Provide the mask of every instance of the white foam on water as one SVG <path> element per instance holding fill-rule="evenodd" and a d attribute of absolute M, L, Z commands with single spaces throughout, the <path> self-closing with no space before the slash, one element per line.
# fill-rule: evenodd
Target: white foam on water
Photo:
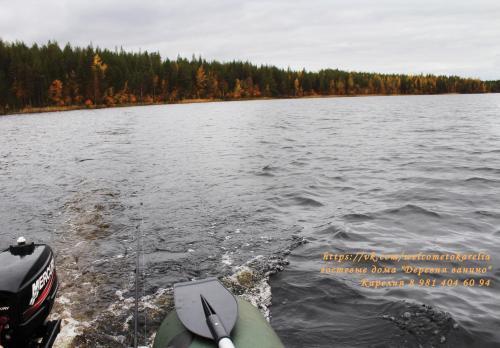
<path fill-rule="evenodd" d="M 243 293 L 238 296 L 249 302 L 254 306 L 259 309 L 268 322 L 270 319 L 270 308 L 272 297 L 271 287 L 269 283 L 269 276 L 268 274 L 256 276 L 256 270 L 248 266 L 250 262 L 246 265 L 235 267 L 235 272 L 230 276 L 226 278 L 230 283 L 239 285 L 245 289 Z M 259 254 L 253 261 L 260 259 L 264 256 L 260 255 Z"/>
<path fill-rule="evenodd" d="M 123 324 L 122 329 L 124 333 L 129 332 L 130 328 L 130 324 L 132 324 L 134 319 L 133 312 L 136 300 L 132 297 L 125 298 L 122 291 L 117 291 L 116 293 L 118 300 L 110 305 L 103 313 L 103 317 L 97 317 L 90 321 L 79 321 L 73 318 L 70 309 L 72 302 L 65 296 L 56 299 L 56 302 L 64 308 L 63 310 L 52 314 L 50 319 L 62 319 L 61 329 L 53 348 L 74 348 L 74 339 L 83 334 L 85 329 L 102 327 L 103 323 L 112 320 L 123 320 Z M 157 312 L 161 313 L 164 310 L 165 302 L 164 296 L 170 296 L 172 289 L 161 289 L 151 295 L 144 296 L 139 299 L 139 312 L 153 314 Z M 143 347 L 151 347 L 157 332 L 153 332 L 147 339 L 147 342 L 143 342 Z M 126 337 L 123 335 L 109 336 L 107 336 L 119 343 L 125 342 Z"/>
<path fill-rule="evenodd" d="M 123 293 L 121 290 L 117 290 L 115 293 L 115 294 L 121 302 L 122 301 L 124 300 Z"/>
<path fill-rule="evenodd" d="M 222 259 L 221 261 L 224 265 L 229 266 L 231 266 L 233 263 L 233 261 L 230 255 L 232 253 L 227 252 L 222 255 Z"/>
<path fill-rule="evenodd" d="M 55 313 L 50 316 L 49 320 L 61 319 L 61 327 L 60 332 L 57 337 L 54 343 L 54 348 L 68 348 L 73 347 L 73 341 L 77 336 L 81 334 L 81 330 L 82 328 L 90 326 L 90 323 L 86 322 L 78 321 L 73 318 L 71 312 L 67 309 L 59 313 Z M 64 301 L 61 302 L 64 304 L 66 304 L 68 300 L 63 297 Z M 59 302 L 59 299 L 55 300 Z"/>

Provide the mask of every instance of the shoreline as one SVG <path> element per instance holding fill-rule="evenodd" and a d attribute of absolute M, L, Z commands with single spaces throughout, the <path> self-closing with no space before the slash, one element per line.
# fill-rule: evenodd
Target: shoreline
<path fill-rule="evenodd" d="M 185 99 L 174 102 L 133 103 L 122 104 L 109 106 L 105 105 L 106 104 L 100 105 L 87 106 L 83 105 L 57 106 L 33 107 L 0 114 L 0 117 L 7 116 L 29 114 L 63 112 L 79 110 L 86 110 L 105 109 L 142 106 L 167 105 L 190 104 L 204 103 L 223 102 L 249 101 L 262 100 L 275 100 L 298 99 L 341 98 L 364 97 L 386 97 L 409 96 L 422 96 L 455 95 L 484 94 L 499 94 L 494 92 L 488 92 L 486 93 L 452 93 L 430 94 L 368 94 L 346 95 L 312 95 L 296 97 L 295 96 L 285 97 L 267 97 L 245 98 L 233 99 L 205 98 Z"/>

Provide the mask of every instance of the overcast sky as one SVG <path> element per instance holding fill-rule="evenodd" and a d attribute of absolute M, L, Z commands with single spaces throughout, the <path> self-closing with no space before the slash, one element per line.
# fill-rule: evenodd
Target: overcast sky
<path fill-rule="evenodd" d="M 206 59 L 229 60 L 235 59 L 301 69 L 316 70 L 329 67 L 348 70 L 386 72 L 451 74 L 488 79 L 500 79 L 500 0 L 327 0 L 323 1 L 211 0 L 198 1 L 156 0 L 133 1 L 129 0 L 7 0 L 0 0 L 0 37 L 7 41 L 19 40 L 29 43 L 45 43 L 49 40 L 57 40 L 60 44 L 86 45 L 91 42 L 96 46 L 109 48 L 120 47 L 129 50 L 159 51 L 163 57 L 200 55 Z"/>

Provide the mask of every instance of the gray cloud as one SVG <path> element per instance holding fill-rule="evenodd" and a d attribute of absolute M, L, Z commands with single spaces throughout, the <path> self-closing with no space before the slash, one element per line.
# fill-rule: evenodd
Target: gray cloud
<path fill-rule="evenodd" d="M 500 2 L 493 0 L 464 1 L 410 0 L 362 0 L 272 1 L 264 0 L 242 1 L 182 1 L 176 0 L 160 1 L 104 0 L 92 3 L 80 0 L 32 0 L 15 2 L 0 0 L 0 36 L 5 40 L 43 43 L 52 39 L 63 43 L 69 42 L 75 45 L 86 45 L 91 42 L 96 46 L 113 49 L 121 46 L 125 49 L 158 51 L 165 57 L 200 55 L 208 59 L 229 60 L 236 59 L 249 60 L 258 64 L 273 64 L 278 66 L 316 70 L 327 67 L 363 71 L 417 73 L 455 74 L 486 79 L 500 79 Z"/>

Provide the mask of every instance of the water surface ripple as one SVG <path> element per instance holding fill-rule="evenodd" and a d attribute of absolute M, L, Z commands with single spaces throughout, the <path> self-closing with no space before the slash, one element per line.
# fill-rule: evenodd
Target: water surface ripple
<path fill-rule="evenodd" d="M 0 233 L 0 244 L 6 246 L 20 235 L 49 243 L 57 250 L 57 262 L 62 283 L 56 312 L 66 320 L 62 335 L 76 346 L 124 346 L 132 344 L 131 314 L 137 240 L 141 249 L 141 340 L 148 343 L 170 303 L 172 283 L 209 276 L 231 275 L 247 262 L 268 262 L 288 253 L 289 266 L 271 278 L 272 293 L 271 322 L 288 347 L 422 347 L 439 346 L 462 347 L 492 347 L 500 344 L 500 307 L 500 95 L 449 95 L 441 96 L 375 97 L 283 100 L 154 106 L 1 117 L 0 122 L 0 220 L 4 227 Z M 359 287 L 359 276 L 320 274 L 321 254 L 326 251 L 345 253 L 363 250 L 380 253 L 413 252 L 487 252 L 493 256 L 490 288 L 439 288 L 368 289 Z M 309 242 L 301 245 L 296 239 L 304 238 Z"/>

